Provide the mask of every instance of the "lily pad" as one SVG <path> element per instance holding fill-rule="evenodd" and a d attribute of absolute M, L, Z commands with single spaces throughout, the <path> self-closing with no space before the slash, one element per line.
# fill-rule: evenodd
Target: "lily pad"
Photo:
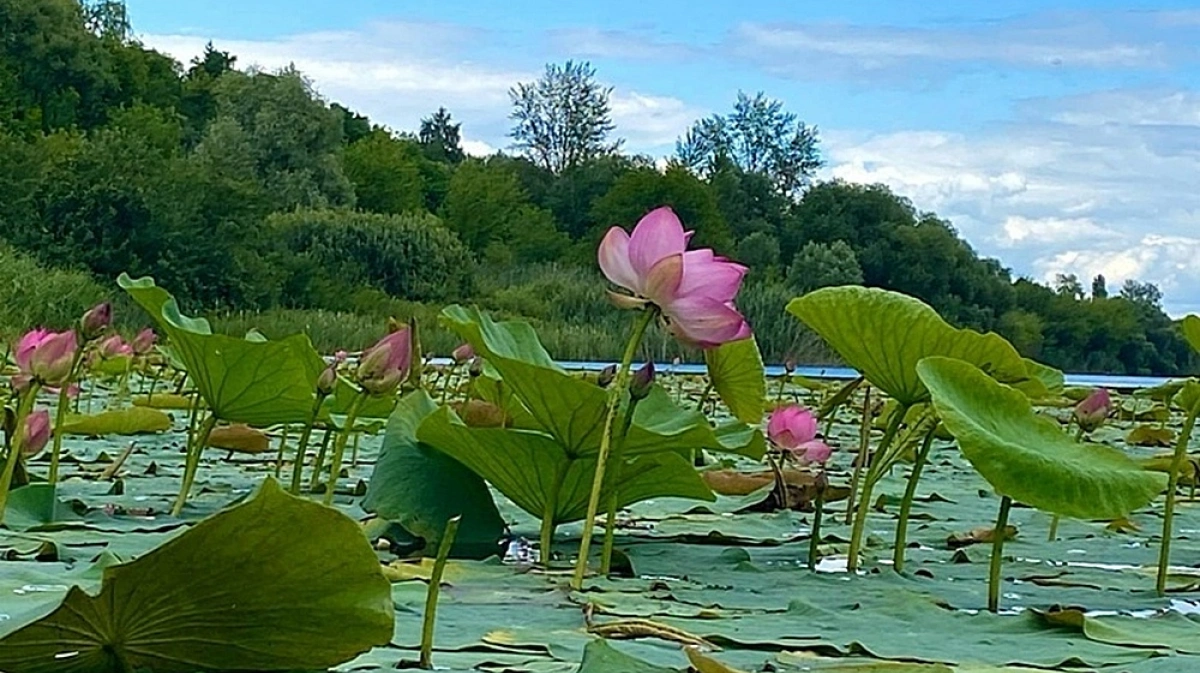
<path fill-rule="evenodd" d="M 100 593 L 93 597 L 77 586 L 69 590 L 59 606 L 23 625 L 17 619 L 0 628 L 0 669 L 12 673 L 117 673 L 138 669 L 164 673 L 200 671 L 322 669 L 343 663 L 373 646 L 388 644 L 394 631 L 390 583 L 381 574 L 376 557 L 355 522 L 335 510 L 288 495 L 269 479 L 252 499 L 213 516 L 133 562 L 105 568 Z"/>
<path fill-rule="evenodd" d="M 172 393 L 157 393 L 153 396 L 143 395 L 137 395 L 132 398 L 132 404 L 137 407 L 145 407 L 157 409 L 190 410 L 192 406 L 193 400 L 192 396 Z"/>
<path fill-rule="evenodd" d="M 1142 470 L 1134 461 L 1116 449 L 1102 445 L 1077 443 L 1065 434 L 1054 420 L 1035 414 L 1027 397 L 1010 387 L 1000 384 L 972 364 L 951 358 L 931 357 L 918 364 L 919 375 L 931 392 L 934 406 L 969 461 L 999 493 L 1051 513 L 1081 518 L 1118 519 L 1149 502 L 1165 488 L 1164 476 Z"/>
<path fill-rule="evenodd" d="M 271 450 L 270 441 L 267 435 L 262 431 L 244 424 L 234 424 L 214 428 L 210 433 L 207 447 L 217 449 L 223 449 L 236 452 L 252 454 L 264 453 Z"/>
<path fill-rule="evenodd" d="M 926 401 L 929 395 L 916 371 L 917 363 L 928 356 L 954 357 L 986 369 L 988 374 L 1004 383 L 1019 384 L 1031 393 L 1044 394 L 1040 378 L 1046 374 L 1040 369 L 1031 375 L 1024 360 L 1008 341 L 994 333 L 984 334 L 951 326 L 931 307 L 915 298 L 893 291 L 855 286 L 823 288 L 792 300 L 786 309 L 822 337 L 849 365 L 863 374 L 870 383 L 901 403 L 910 405 Z"/>
<path fill-rule="evenodd" d="M 171 416 L 157 409 L 136 406 L 124 409 L 112 410 L 90 415 L 68 415 L 61 429 L 64 435 L 100 436 L 109 435 L 128 435 L 163 432 L 172 429 L 173 423 Z"/>

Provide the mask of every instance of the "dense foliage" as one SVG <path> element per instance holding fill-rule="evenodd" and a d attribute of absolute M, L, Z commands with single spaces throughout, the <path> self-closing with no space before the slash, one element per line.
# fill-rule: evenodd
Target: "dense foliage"
<path fill-rule="evenodd" d="M 982 258 L 946 222 L 881 186 L 812 181 L 820 160 L 816 130 L 764 95 L 739 95 L 731 113 L 699 121 L 680 141 L 678 156 L 663 168 L 647 157 L 622 155 L 609 114 L 609 92 L 586 63 L 549 67 L 542 80 L 514 85 L 514 137 L 523 156 L 465 157 L 459 124 L 441 107 L 410 133 L 384 129 L 358 113 L 323 100 L 300 72 L 239 71 L 236 56 L 213 47 L 185 66 L 133 39 L 121 3 L 72 0 L 0 0 L 0 239 L 46 266 L 88 272 L 104 285 L 121 272 L 153 275 L 194 310 L 323 310 L 376 315 L 404 302 L 470 301 L 543 322 L 542 329 L 585 333 L 604 298 L 594 259 L 595 246 L 609 225 L 630 225 L 651 208 L 669 204 L 696 233 L 695 242 L 753 266 L 744 298 L 766 358 L 815 357 L 812 337 L 782 317 L 785 299 L 828 285 L 855 283 L 894 289 L 922 298 L 957 325 L 999 331 L 1027 355 L 1067 370 L 1175 374 L 1188 368 L 1191 356 L 1162 311 L 1157 287 L 1133 281 L 1111 296 L 1102 277 L 1086 293 L 1080 280 L 1065 278 L 1053 288 L 1013 276 L 998 260 Z M 573 345 L 572 354 L 611 359 L 617 347 L 600 338 L 592 347 Z M 40 320 L 55 321 L 54 308 Z"/>

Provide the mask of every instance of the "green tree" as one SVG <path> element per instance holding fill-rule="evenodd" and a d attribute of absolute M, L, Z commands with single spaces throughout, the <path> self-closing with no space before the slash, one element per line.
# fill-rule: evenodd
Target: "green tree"
<path fill-rule="evenodd" d="M 448 226 L 455 231 L 471 250 L 481 254 L 491 246 L 493 260 L 501 255 L 496 246 L 512 251 L 514 261 L 540 261 L 557 259 L 565 250 L 569 239 L 555 229 L 552 217 L 545 211 L 533 205 L 514 174 L 504 162 L 467 159 L 458 168 L 451 179 L 443 210 L 443 216 Z"/>
<path fill-rule="evenodd" d="M 779 243 L 771 234 L 759 231 L 751 234 L 738 242 L 737 247 L 736 259 L 749 269 L 748 275 L 752 278 L 759 279 L 774 277 L 778 274 L 779 256 Z"/>
<path fill-rule="evenodd" d="M 514 146 L 539 166 L 556 173 L 598 156 L 618 151 L 621 141 L 609 142 L 609 135 L 614 129 L 609 100 L 613 88 L 599 84 L 595 79 L 595 69 L 587 62 L 567 61 L 564 65 L 548 64 L 542 77 L 533 82 L 517 84 L 509 93 L 512 105 L 511 118 L 515 124 L 510 134 L 515 142 Z"/>
<path fill-rule="evenodd" d="M 1097 274 L 1092 281 L 1092 299 L 1106 299 L 1108 296 L 1108 291 L 1106 278 L 1101 274 Z"/>
<path fill-rule="evenodd" d="M 723 254 L 731 254 L 733 247 L 733 239 L 718 206 L 716 197 L 711 187 L 689 171 L 679 166 L 673 166 L 662 172 L 652 167 L 637 168 L 622 175 L 605 195 L 593 203 L 592 220 L 600 225 L 595 233 L 596 243 L 609 226 L 617 225 L 630 228 L 648 212 L 660 206 L 671 206 L 687 229 L 696 231 L 691 242 L 696 246 L 712 248 Z"/>
<path fill-rule="evenodd" d="M 434 161 L 452 164 L 459 164 L 466 156 L 461 146 L 461 123 L 453 123 L 451 115 L 444 107 L 440 107 L 437 111 L 430 116 L 421 120 L 418 137 L 421 148 L 427 158 Z"/>
<path fill-rule="evenodd" d="M 344 172 L 353 185 L 358 206 L 365 210 L 378 213 L 400 214 L 405 212 L 426 210 L 425 187 L 422 171 L 423 158 L 420 147 L 412 141 L 395 137 L 383 130 L 376 130 L 349 146 L 344 152 Z"/>
<path fill-rule="evenodd" d="M 787 280 L 794 290 L 802 294 L 824 287 L 863 284 L 863 274 L 854 251 L 843 240 L 830 243 L 809 242 L 795 255 L 787 275 Z"/>

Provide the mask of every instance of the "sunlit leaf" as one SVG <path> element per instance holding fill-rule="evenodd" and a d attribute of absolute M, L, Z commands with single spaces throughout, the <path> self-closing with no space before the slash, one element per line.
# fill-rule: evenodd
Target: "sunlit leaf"
<path fill-rule="evenodd" d="M 754 336 L 748 338 L 730 342 L 704 352 L 708 374 L 714 388 L 735 417 L 745 423 L 758 425 L 762 420 L 766 396 L 766 381 L 763 360 Z"/>
<path fill-rule="evenodd" d="M 171 417 L 162 411 L 146 407 L 132 407 L 124 409 L 107 411 L 89 415 L 68 415 L 62 427 L 63 434 L 70 435 L 102 436 L 107 435 L 128 435 L 162 432 L 172 429 L 173 423 Z"/>
<path fill-rule="evenodd" d="M 1180 323 L 1181 330 L 1186 340 L 1189 344 L 1196 352 L 1200 353 L 1200 317 L 1193 315 L 1186 315 Z"/>

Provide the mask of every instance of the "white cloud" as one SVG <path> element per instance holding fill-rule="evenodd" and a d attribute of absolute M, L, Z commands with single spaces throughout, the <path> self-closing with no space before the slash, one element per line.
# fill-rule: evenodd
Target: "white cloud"
<path fill-rule="evenodd" d="M 1200 302 L 1200 192 L 1194 185 L 1200 170 L 1200 119 L 1189 123 L 1191 93 L 1131 91 L 1039 102 L 1040 112 L 1057 121 L 1013 123 L 965 134 L 911 131 L 880 134 L 829 132 L 824 136 L 828 162 L 824 175 L 858 182 L 883 183 L 911 199 L 919 209 L 932 210 L 951 221 L 983 254 L 999 257 L 1017 272 L 1050 281 L 1056 273 L 1074 273 L 1085 279 L 1101 272 L 1116 285 L 1130 278 L 1154 282 L 1163 289 L 1168 310 L 1176 313 Z"/>
<path fill-rule="evenodd" d="M 626 137 L 631 148 L 654 149 L 672 148 L 676 139 L 683 134 L 694 121 L 707 114 L 705 110 L 692 106 L 677 98 L 650 95 L 632 91 L 615 90 L 611 99 L 612 115 L 618 133 Z"/>

